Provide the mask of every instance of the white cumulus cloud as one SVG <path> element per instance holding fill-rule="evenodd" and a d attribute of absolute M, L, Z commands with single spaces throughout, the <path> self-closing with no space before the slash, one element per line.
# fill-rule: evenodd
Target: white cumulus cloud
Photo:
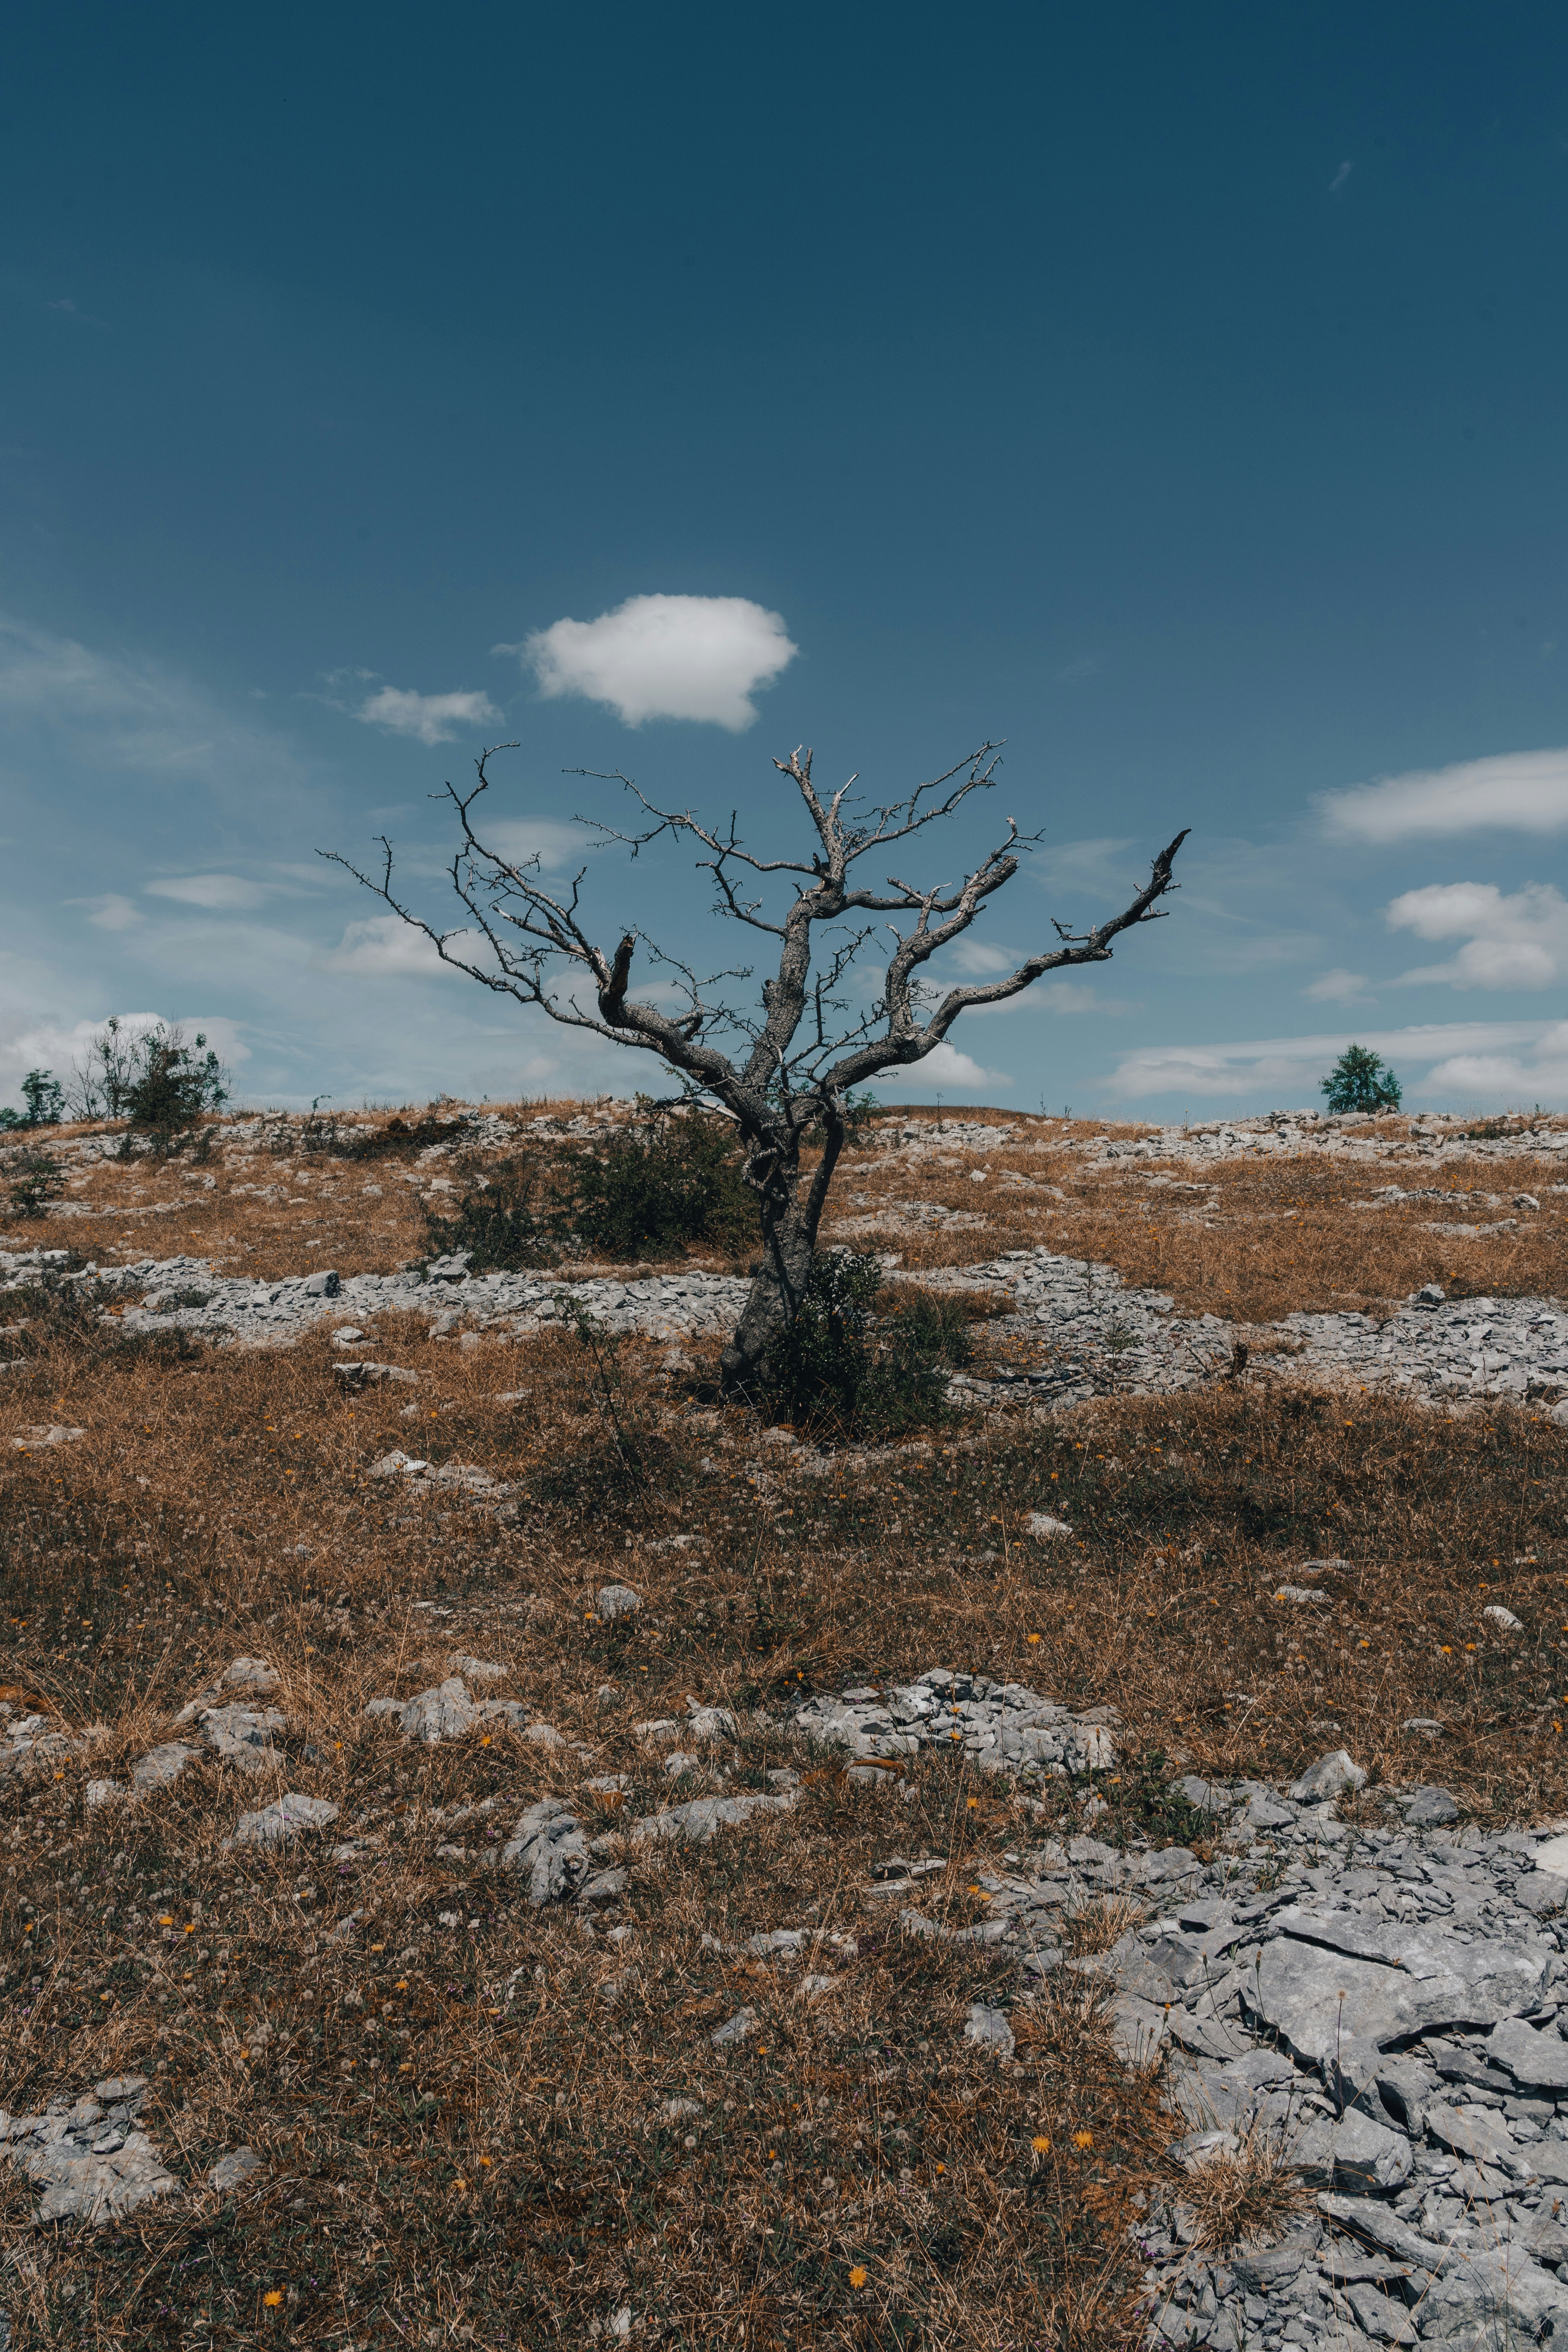
<path fill-rule="evenodd" d="M 1388 924 L 1428 940 L 1462 940 L 1458 954 L 1447 963 L 1418 968 L 1400 976 L 1406 982 L 1447 982 L 1457 987 L 1531 989 L 1552 985 L 1568 973 L 1568 903 L 1552 885 L 1530 884 L 1510 896 L 1492 884 L 1464 882 L 1415 888 L 1396 898 L 1384 911 Z"/>
<path fill-rule="evenodd" d="M 942 1041 L 917 1064 L 887 1071 L 877 1083 L 885 1089 L 917 1085 L 945 1088 L 951 1087 L 970 1090 L 984 1087 L 1008 1087 L 1014 1082 L 1006 1074 L 985 1068 L 947 1041 Z"/>
<path fill-rule="evenodd" d="M 516 646 L 497 646 L 496 651 L 514 653 L 533 671 L 545 698 L 576 695 L 610 706 L 628 727 L 659 717 L 710 722 L 739 733 L 758 716 L 751 694 L 776 678 L 797 653 L 781 616 L 745 598 L 647 594 L 636 596 L 589 623 L 564 617 Z"/>
<path fill-rule="evenodd" d="M 311 959 L 321 968 L 341 972 L 376 977 L 407 975 L 428 976 L 447 970 L 426 936 L 393 913 L 348 922 L 338 948 Z"/>
<path fill-rule="evenodd" d="M 384 686 L 361 702 L 354 714 L 362 722 L 415 739 L 429 747 L 456 738 L 464 730 L 499 722 L 501 714 L 482 691 L 460 691 L 429 695 Z"/>
<path fill-rule="evenodd" d="M 1321 974 L 1302 992 L 1309 999 L 1331 1003 L 1352 1003 L 1363 998 L 1369 993 L 1366 977 L 1336 966 Z"/>
<path fill-rule="evenodd" d="M 1491 827 L 1542 835 L 1568 829 L 1568 748 L 1497 755 L 1436 770 L 1407 772 L 1321 796 L 1319 804 L 1327 831 L 1333 836 L 1382 845 L 1423 837 L 1450 837 Z"/>

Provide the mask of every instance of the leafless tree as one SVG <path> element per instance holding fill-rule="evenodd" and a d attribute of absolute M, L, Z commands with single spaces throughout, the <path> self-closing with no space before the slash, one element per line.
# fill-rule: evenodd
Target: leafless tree
<path fill-rule="evenodd" d="M 476 827 L 476 804 L 490 787 L 489 765 L 500 745 L 480 755 L 472 788 L 445 787 L 462 830 L 449 877 L 470 922 L 439 931 L 394 893 L 394 848 L 384 835 L 379 877 L 328 852 L 456 969 L 558 1022 L 658 1055 L 676 1072 L 689 1098 L 719 1103 L 739 1123 L 747 1180 L 759 1196 L 762 1264 L 721 1363 L 728 1391 L 754 1391 L 773 1343 L 793 1320 L 806 1289 L 826 1198 L 847 1137 L 851 1093 L 888 1069 L 917 1064 L 946 1038 L 963 1011 L 1011 999 L 1050 971 L 1109 960 L 1117 935 L 1157 917 L 1185 830 L 1154 858 L 1149 881 L 1120 913 L 1081 934 L 1053 924 L 1058 941 L 992 982 L 937 989 L 921 977 L 928 961 L 971 927 L 985 902 L 1015 877 L 1025 841 L 1010 818 L 1006 837 L 956 883 L 917 885 L 888 874 L 880 887 L 859 887 L 853 871 L 870 856 L 891 851 L 995 783 L 998 749 L 989 744 L 889 805 L 852 801 L 853 776 L 826 802 L 814 784 L 809 750 L 773 763 L 798 791 L 816 845 L 803 857 L 763 858 L 743 846 L 734 814 L 722 829 L 651 802 L 628 777 L 616 776 L 646 820 L 633 832 L 582 819 L 603 840 L 638 853 L 663 835 L 689 841 L 717 887 L 716 912 L 777 942 L 775 971 L 761 981 L 759 1010 L 730 1002 L 724 988 L 752 978 L 750 969 L 704 976 L 634 930 L 609 951 L 592 936 L 582 901 L 586 866 L 555 889 L 545 887 L 538 856 L 513 861 L 485 844 Z M 852 965 L 885 932 L 890 935 L 885 975 L 869 1006 L 858 1013 L 844 993 Z M 638 939 L 673 1012 L 627 994 Z M 807 1176 L 801 1163 L 808 1139 L 821 1147 Z M 761 894 L 777 876 L 782 904 Z"/>

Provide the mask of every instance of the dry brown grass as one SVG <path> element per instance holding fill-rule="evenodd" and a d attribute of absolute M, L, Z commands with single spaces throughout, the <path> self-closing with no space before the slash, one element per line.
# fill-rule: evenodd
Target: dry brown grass
<path fill-rule="evenodd" d="M 1313 2208 L 1316 2193 L 1304 2183 L 1278 2135 L 1255 2129 L 1243 2136 L 1233 2147 L 1220 2147 L 1194 2162 L 1184 2174 L 1179 2197 L 1195 2223 L 1194 2243 L 1205 2252 L 1221 2254 L 1277 2241 L 1292 2220 Z"/>
<path fill-rule="evenodd" d="M 1055 1126 L 1040 1139 L 1023 1134 L 983 1156 L 933 1145 L 930 1156 L 912 1163 L 892 1153 L 847 1160 L 833 1198 L 830 1238 L 899 1251 L 901 1268 L 915 1271 L 963 1264 L 1034 1245 L 1111 1265 L 1131 1283 L 1172 1294 L 1180 1311 L 1265 1324 L 1294 1311 L 1327 1311 L 1398 1302 L 1430 1280 L 1456 1294 L 1559 1294 L 1568 1262 L 1568 1193 L 1557 1192 L 1562 1168 L 1547 1159 L 1445 1159 L 1440 1170 L 1397 1160 L 1371 1166 L 1313 1157 L 1226 1160 L 1203 1171 L 1181 1160 L 1096 1167 L 1062 1145 Z M 1397 1185 L 1407 1192 L 1429 1187 L 1444 1197 L 1373 1205 L 1380 1190 Z M 1512 1229 L 1468 1236 L 1428 1232 L 1430 1224 L 1508 1225 Z M 1538 1209 L 1516 1206 L 1516 1194 L 1534 1196 Z M 972 1181 L 977 1164 L 988 1170 L 984 1184 Z M 953 1215 L 931 1222 L 933 1204 Z"/>
<path fill-rule="evenodd" d="M 638 1341 L 621 1349 L 625 1410 L 643 1473 L 622 1476 L 580 1350 L 558 1334 L 463 1348 L 384 1316 L 376 1353 L 418 1370 L 418 1389 L 339 1394 L 326 1330 L 287 1349 L 121 1350 L 59 1338 L 0 1391 L 0 1541 L 8 1638 L 0 1680 L 37 1692 L 66 1727 L 103 1726 L 89 1748 L 8 1793 L 0 2098 L 16 2108 L 125 2068 L 156 2074 L 155 2137 L 191 2177 L 244 2140 L 267 2169 L 237 2197 L 192 2196 L 79 2244 L 62 2233 L 26 2297 L 31 2341 L 173 2347 L 205 2318 L 214 2342 L 577 2344 L 623 2304 L 671 2344 L 973 2347 L 1121 2341 L 1131 2284 L 1118 2249 L 1173 2132 L 1152 2084 L 1119 2067 L 1091 1996 L 1041 2003 L 1006 2070 L 962 2040 L 967 2001 L 1006 1993 L 1007 1950 L 900 1937 L 868 1889 L 869 1864 L 895 1851 L 948 1855 L 921 1907 L 957 1925 L 982 1915 L 978 1872 L 1081 1820 L 1081 1791 L 1050 1791 L 1046 1816 L 942 1758 L 918 1766 L 912 1804 L 824 1771 L 791 1816 L 698 1849 L 637 1850 L 616 1948 L 482 1867 L 483 1832 L 436 1816 L 494 1795 L 497 1822 L 603 1770 L 631 1776 L 624 1818 L 655 1808 L 668 1786 L 633 1724 L 700 1697 L 780 1713 L 786 1694 L 962 1662 L 1121 1716 L 1123 1761 L 1101 1780 L 1099 1834 L 1204 1835 L 1169 1786 L 1173 1766 L 1283 1777 L 1342 1741 L 1380 1781 L 1442 1778 L 1476 1818 L 1494 1822 L 1568 1810 L 1562 1711 L 1568 1437 L 1517 1410 L 1447 1416 L 1242 1381 L 1170 1401 L 1110 1400 L 1060 1422 L 1027 1406 L 808 1478 L 741 1416 L 705 1407 Z M 138 1807 L 84 1811 L 87 1779 L 123 1772 L 215 1668 L 241 1652 L 272 1658 L 294 1731 L 286 1782 L 341 1804 L 340 1830 L 385 1842 L 341 1871 L 319 1846 L 273 1857 L 222 1850 L 232 1820 L 279 1785 L 207 1762 Z M 368 1696 L 426 1687 L 459 1651 L 504 1663 L 502 1684 L 594 1759 L 495 1735 L 414 1754 L 360 1712 Z M 488 1468 L 514 1486 L 517 1513 L 367 1477 L 390 1447 Z M 814 2000 L 793 1970 L 703 1948 L 784 1924 L 855 1938 L 807 1964 L 842 1983 Z M 1323 1611 L 1274 1601 L 1286 1568 L 1325 1553 L 1344 1559 Z M 776 1726 L 744 1737 L 743 1774 L 801 1759 Z M 630 1622 L 598 1623 L 593 1593 L 625 1576 L 646 1598 Z M 24 2182 L 2 2171 L 5 2235 L 35 2252 Z M 51 1422 L 84 1429 L 79 1444 L 21 1453 L 9 1438 Z M 707 2036 L 744 2002 L 760 2031 L 728 2057 Z M 1026 1531 L 1042 1506 L 1071 1521 L 1074 1539 L 1042 1548 Z M 1415 1715 L 1448 1724 L 1438 1750 L 1398 1727 Z M 1506 1641 L 1480 1615 L 1497 1599 L 1525 1622 Z M 669 2096 L 700 2100 L 700 2117 L 665 2118 Z M 231 1191 L 246 1220 L 277 1205 Z"/>

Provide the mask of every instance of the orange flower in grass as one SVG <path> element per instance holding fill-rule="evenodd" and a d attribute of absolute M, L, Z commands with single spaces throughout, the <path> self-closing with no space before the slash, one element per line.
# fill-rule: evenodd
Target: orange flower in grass
<path fill-rule="evenodd" d="M 1081 2152 L 1092 2148 L 1094 2145 L 1093 2134 L 1087 2130 L 1080 2130 L 1073 2135 L 1073 2146 Z"/>
<path fill-rule="evenodd" d="M 851 2287 L 858 2290 L 865 2287 L 868 2283 L 868 2273 L 865 2266 L 857 2264 L 848 2272 L 848 2282 Z"/>

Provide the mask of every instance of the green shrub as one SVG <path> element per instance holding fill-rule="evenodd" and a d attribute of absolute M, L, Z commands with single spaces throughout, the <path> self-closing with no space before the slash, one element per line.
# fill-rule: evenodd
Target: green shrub
<path fill-rule="evenodd" d="M 1331 1113 L 1394 1111 L 1401 1106 L 1402 1089 L 1395 1076 L 1376 1053 L 1352 1043 L 1328 1076 L 1321 1082 L 1321 1091 L 1327 1097 L 1329 1108 Z"/>
<path fill-rule="evenodd" d="M 830 1249 L 817 1254 L 796 1321 L 776 1344 L 770 1360 L 767 1402 L 775 1415 L 795 1423 L 884 1437 L 947 1419 L 946 1386 L 950 1373 L 968 1362 L 973 1353 L 969 1316 L 964 1300 L 916 1290 L 883 1299 L 884 1273 L 875 1254 Z"/>
<path fill-rule="evenodd" d="M 584 1248 L 616 1260 L 669 1258 L 688 1244 L 703 1244 L 732 1254 L 754 1245 L 758 1231 L 757 1199 L 741 1173 L 741 1151 L 736 1130 L 729 1121 L 697 1110 L 666 1110 L 639 1097 L 637 1120 L 597 1157 L 584 1154 L 572 1164 L 568 1219 Z"/>
<path fill-rule="evenodd" d="M 559 1257 L 561 1213 L 534 1206 L 541 1174 L 533 1158 L 521 1154 L 497 1162 L 461 1196 L 454 1214 L 443 1217 L 426 1211 L 427 1254 L 433 1257 L 455 1252 L 468 1252 L 470 1272 L 513 1270 L 554 1265 Z"/>
<path fill-rule="evenodd" d="M 9 1197 L 13 1213 L 21 1219 L 44 1216 L 49 1204 L 63 1193 L 67 1178 L 60 1163 L 44 1154 L 32 1154 L 12 1162 Z"/>
<path fill-rule="evenodd" d="M 226 1079 L 216 1052 L 206 1047 L 206 1037 L 200 1032 L 188 1045 L 180 1029 L 159 1026 L 137 1040 L 135 1066 L 124 1102 L 127 1145 L 132 1134 L 145 1134 L 156 1153 L 168 1154 L 209 1113 L 218 1110 L 227 1099 Z"/>
<path fill-rule="evenodd" d="M 61 1086 L 49 1070 L 37 1068 L 28 1072 L 22 1084 L 24 1108 L 19 1112 L 7 1106 L 0 1108 L 0 1132 L 23 1130 L 60 1124 L 64 1111 L 64 1093 Z"/>

